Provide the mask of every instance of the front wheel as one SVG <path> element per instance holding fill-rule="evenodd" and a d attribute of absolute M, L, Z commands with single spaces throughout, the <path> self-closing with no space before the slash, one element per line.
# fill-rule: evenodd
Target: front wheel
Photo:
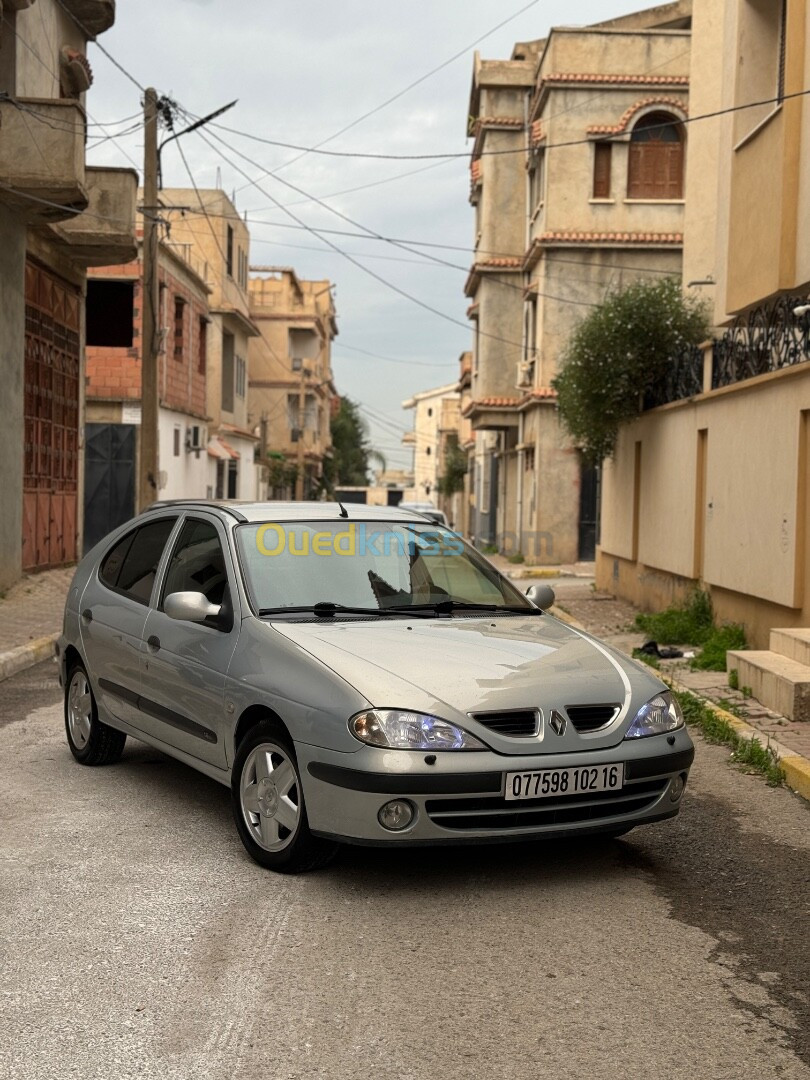
<path fill-rule="evenodd" d="M 240 745 L 235 759 L 232 777 L 232 801 L 237 830 L 246 849 L 253 859 L 262 866 L 284 873 L 300 873 L 322 866 L 334 856 L 338 845 L 313 836 L 309 828 L 297 760 L 291 742 L 268 721 L 263 721 L 250 731 Z"/>
<path fill-rule="evenodd" d="M 81 664 L 76 664 L 69 673 L 64 703 L 66 734 L 70 750 L 76 760 L 82 764 L 90 766 L 113 764 L 121 758 L 127 735 L 99 721 L 97 708 L 87 673 Z"/>

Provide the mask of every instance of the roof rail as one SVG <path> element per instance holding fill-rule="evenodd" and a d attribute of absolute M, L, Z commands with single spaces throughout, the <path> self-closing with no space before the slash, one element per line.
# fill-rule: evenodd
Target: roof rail
<path fill-rule="evenodd" d="M 145 513 L 154 509 L 190 507 L 188 508 L 209 508 L 218 509 L 229 514 L 237 521 L 245 523 L 248 519 L 232 505 L 224 501 L 205 499 L 171 499 L 155 501 L 145 508 L 139 513 Z"/>

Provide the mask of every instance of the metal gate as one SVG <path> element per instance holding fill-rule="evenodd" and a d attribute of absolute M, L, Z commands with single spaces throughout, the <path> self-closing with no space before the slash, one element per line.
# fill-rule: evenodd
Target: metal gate
<path fill-rule="evenodd" d="M 578 557 L 580 561 L 593 561 L 595 557 L 597 530 L 597 521 L 598 489 L 599 475 L 598 468 L 589 466 L 583 464 L 581 471 L 578 542 Z"/>
<path fill-rule="evenodd" d="M 42 569 L 76 561 L 76 512 L 77 494 L 80 349 L 80 294 L 79 289 L 27 259 L 25 273 L 25 315 L 23 516 L 22 565 L 24 570 Z"/>
<path fill-rule="evenodd" d="M 86 424 L 85 431 L 84 546 L 85 553 L 112 530 L 134 516 L 136 456 L 136 426 L 125 424 Z"/>

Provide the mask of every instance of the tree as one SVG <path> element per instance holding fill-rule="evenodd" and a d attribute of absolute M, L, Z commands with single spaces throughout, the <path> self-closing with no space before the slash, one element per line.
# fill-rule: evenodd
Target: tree
<path fill-rule="evenodd" d="M 384 469 L 386 464 L 383 456 L 369 446 L 367 426 L 360 414 L 358 404 L 346 397 L 341 397 L 339 411 L 332 417 L 330 426 L 333 448 L 333 457 L 324 461 L 324 480 L 328 486 L 364 486 L 368 484 L 368 475 L 369 463 L 372 459 Z"/>
<path fill-rule="evenodd" d="M 595 464 L 614 453 L 620 425 L 640 416 L 644 392 L 665 376 L 668 366 L 685 347 L 697 345 L 709 336 L 710 322 L 705 303 L 682 294 L 679 278 L 669 277 L 658 281 L 640 280 L 611 295 L 579 323 L 564 350 L 562 369 L 552 383 L 557 392 L 559 413 L 563 424 L 588 461 Z"/>
<path fill-rule="evenodd" d="M 446 448 L 443 474 L 438 479 L 438 490 L 440 494 L 448 497 L 463 490 L 465 477 L 468 470 L 467 454 L 460 448 L 457 436 L 450 436 Z"/>

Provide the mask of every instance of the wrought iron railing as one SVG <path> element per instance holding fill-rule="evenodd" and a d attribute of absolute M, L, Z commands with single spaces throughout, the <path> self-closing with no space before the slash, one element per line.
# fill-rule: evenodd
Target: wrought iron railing
<path fill-rule="evenodd" d="M 810 360 L 810 314 L 794 315 L 794 308 L 806 304 L 805 297 L 786 295 L 739 316 L 722 337 L 713 344 L 712 390 L 743 380 L 795 365 Z"/>
<path fill-rule="evenodd" d="M 644 393 L 643 407 L 645 411 L 668 403 L 695 396 L 703 392 L 703 370 L 704 356 L 702 348 L 698 346 L 685 346 L 671 361 L 664 376 Z"/>

